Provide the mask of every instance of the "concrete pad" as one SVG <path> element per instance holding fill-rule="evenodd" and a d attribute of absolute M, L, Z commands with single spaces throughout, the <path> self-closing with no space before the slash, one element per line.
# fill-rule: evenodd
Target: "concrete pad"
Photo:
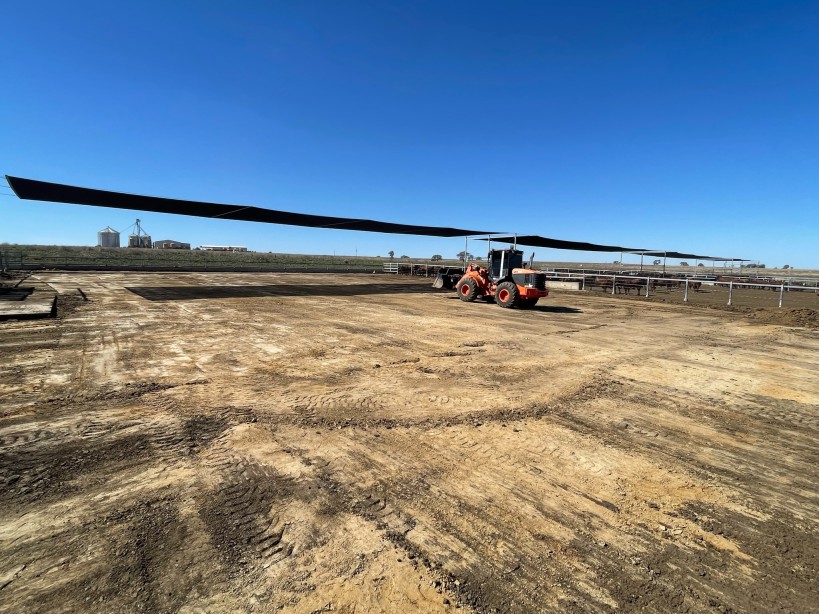
<path fill-rule="evenodd" d="M 0 319 L 35 318 L 51 317 L 54 312 L 57 294 L 55 290 L 43 282 L 36 281 L 19 286 L 0 288 Z"/>
<path fill-rule="evenodd" d="M 581 283 L 578 281 L 546 281 L 546 288 L 551 289 L 555 289 L 575 291 L 579 291 L 581 288 Z"/>

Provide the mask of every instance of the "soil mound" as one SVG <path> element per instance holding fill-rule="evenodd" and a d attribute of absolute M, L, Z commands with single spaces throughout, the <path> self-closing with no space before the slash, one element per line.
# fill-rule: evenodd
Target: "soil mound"
<path fill-rule="evenodd" d="M 790 326 L 799 326 L 811 328 L 819 328 L 819 311 L 812 309 L 756 309 L 747 315 L 751 319 L 767 323 L 778 324 Z"/>

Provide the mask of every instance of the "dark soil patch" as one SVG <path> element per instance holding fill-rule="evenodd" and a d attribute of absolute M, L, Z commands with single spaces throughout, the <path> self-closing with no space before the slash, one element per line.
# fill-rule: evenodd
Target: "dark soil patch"
<path fill-rule="evenodd" d="M 738 584 L 736 574 L 733 578 L 718 566 L 708 565 L 707 554 L 699 556 L 701 568 L 712 584 L 720 587 L 720 593 L 730 596 L 732 605 L 740 611 L 755 611 L 760 603 L 777 604 L 778 611 L 807 612 L 819 612 L 819 534 L 812 523 L 780 514 L 768 520 L 761 520 L 700 502 L 693 502 L 676 510 L 675 515 L 694 522 L 704 531 L 725 537 L 737 543 L 741 550 L 753 557 L 753 565 L 756 577 L 751 581 Z M 720 601 L 716 596 L 709 601 Z"/>
<path fill-rule="evenodd" d="M 812 309 L 783 309 L 755 309 L 747 313 L 747 317 L 752 320 L 760 322 L 790 326 L 797 326 L 809 328 L 819 328 L 819 311 Z"/>
<path fill-rule="evenodd" d="M 37 501 L 41 503 L 74 494 L 78 489 L 71 482 L 80 476 L 100 470 L 110 474 L 127 466 L 137 466 L 153 455 L 149 436 L 144 434 L 134 434 L 110 440 L 100 441 L 73 441 L 57 445 L 41 445 L 28 449 L 0 452 L 0 484 L 4 485 L 0 493 L 0 501 L 23 503 Z"/>
<path fill-rule="evenodd" d="M 296 486 L 293 481 L 279 476 L 271 469 L 252 464 L 241 463 L 226 472 L 222 480 L 215 489 L 207 493 L 207 499 L 200 508 L 199 513 L 207 528 L 213 543 L 232 576 L 260 570 L 290 555 L 293 547 L 286 543 L 284 526 L 280 524 L 274 508 L 287 502 L 293 496 Z"/>

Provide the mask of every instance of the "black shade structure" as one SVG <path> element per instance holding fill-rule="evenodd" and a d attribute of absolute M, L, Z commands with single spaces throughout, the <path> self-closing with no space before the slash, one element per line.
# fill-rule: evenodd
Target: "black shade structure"
<path fill-rule="evenodd" d="M 683 259 L 734 262 L 743 262 L 748 260 L 737 258 L 728 258 L 712 256 L 706 256 L 670 251 L 648 250 L 650 249 L 597 244 L 584 242 L 570 241 L 555 239 L 533 235 L 521 235 L 519 236 L 511 236 L 493 237 L 479 240 L 488 240 L 506 243 L 513 243 L 528 246 L 578 251 L 601 252 L 618 252 Z"/>
<path fill-rule="evenodd" d="M 5 175 L 9 185 L 19 198 L 29 200 L 95 206 L 212 218 L 320 228 L 441 237 L 454 237 L 492 234 L 491 231 L 392 223 L 371 220 L 296 213 L 249 206 L 192 201 L 132 194 L 87 188 L 16 177 Z"/>
<path fill-rule="evenodd" d="M 626 250 L 632 253 L 653 256 L 659 256 L 678 259 L 691 260 L 702 260 L 724 262 L 747 262 L 747 259 L 735 258 L 730 258 L 714 256 L 707 256 L 683 253 L 671 251 L 660 251 L 654 250 L 650 251 L 634 250 Z"/>
<path fill-rule="evenodd" d="M 515 243 L 528 246 L 558 249 L 580 251 L 603 252 L 641 252 L 642 248 L 634 248 L 590 243 L 555 239 L 533 235 L 521 235 L 519 236 L 512 236 L 492 237 L 484 240 L 488 240 L 505 243 Z"/>
<path fill-rule="evenodd" d="M 332 229 L 440 237 L 466 237 L 478 235 L 495 235 L 497 231 L 476 230 L 457 228 L 393 223 L 380 221 L 289 212 L 250 206 L 195 201 L 140 195 L 74 186 L 5 175 L 10 187 L 20 199 L 29 200 L 84 205 L 221 219 Z M 556 239 L 533 235 L 503 236 L 480 239 L 530 246 L 574 251 L 631 253 L 675 258 L 735 262 L 748 260 L 690 254 Z"/>

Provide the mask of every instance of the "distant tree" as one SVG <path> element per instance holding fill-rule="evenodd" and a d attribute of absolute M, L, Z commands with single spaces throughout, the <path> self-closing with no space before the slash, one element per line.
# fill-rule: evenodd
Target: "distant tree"
<path fill-rule="evenodd" d="M 443 259 L 441 254 L 436 254 L 431 257 L 432 262 L 433 261 L 440 261 Z"/>
<path fill-rule="evenodd" d="M 618 260 L 614 261 L 613 262 L 614 265 L 619 265 L 620 263 L 620 261 Z"/>
<path fill-rule="evenodd" d="M 462 251 L 455 256 L 459 260 L 470 260 L 474 259 L 474 257 L 471 253 Z"/>
<path fill-rule="evenodd" d="M 702 263 L 698 263 L 697 267 L 698 266 L 699 267 L 703 267 L 706 266 Z"/>
<path fill-rule="evenodd" d="M 391 259 L 395 258 L 394 257 L 395 252 L 392 250 L 391 249 L 388 253 L 389 258 Z"/>
<path fill-rule="evenodd" d="M 688 262 L 684 261 L 682 261 L 681 263 L 680 261 L 680 266 L 690 266 Z"/>
<path fill-rule="evenodd" d="M 760 263 L 759 265 L 758 263 L 756 268 L 766 268 L 766 265 L 764 263 Z"/>
<path fill-rule="evenodd" d="M 407 259 L 410 257 L 407 255 L 401 255 L 400 258 L 403 259 Z"/>
<path fill-rule="evenodd" d="M 789 269 L 790 267 L 791 269 L 790 265 L 786 264 L 781 267 L 785 270 Z"/>

